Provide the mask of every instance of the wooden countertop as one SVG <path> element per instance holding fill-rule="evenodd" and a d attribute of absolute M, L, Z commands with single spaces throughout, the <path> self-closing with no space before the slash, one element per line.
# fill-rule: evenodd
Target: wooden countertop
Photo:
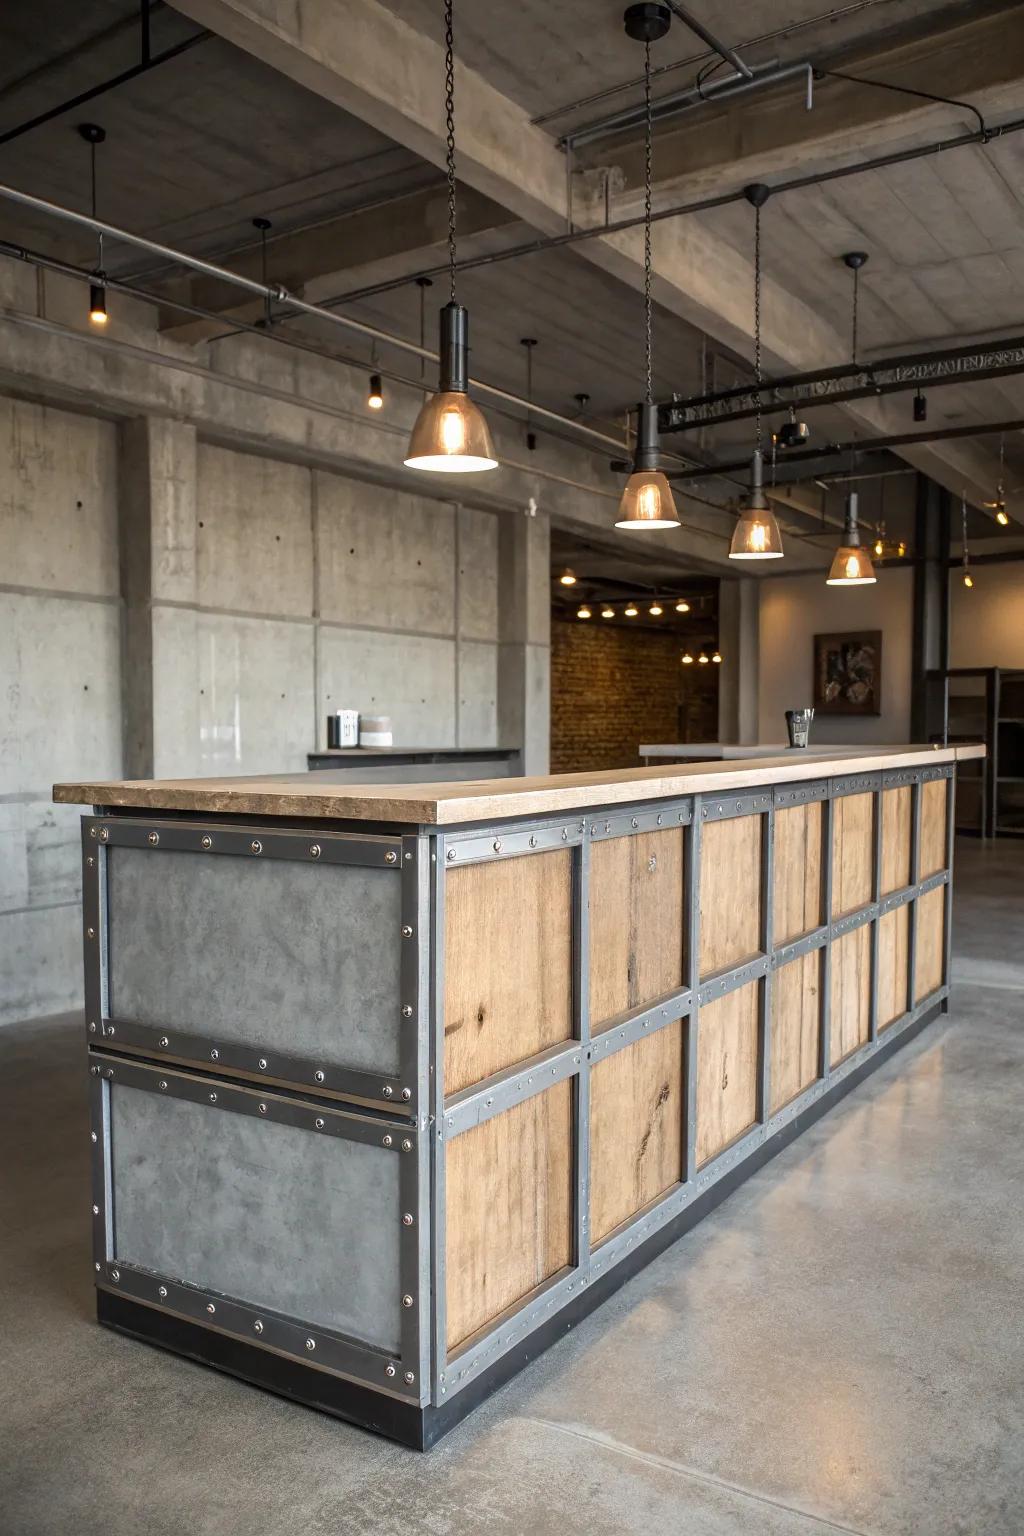
<path fill-rule="evenodd" d="M 819 749 L 785 757 L 665 767 L 659 766 L 551 776 L 408 785 L 335 783 L 331 773 L 220 778 L 67 783 L 54 786 L 53 798 L 56 802 L 115 807 L 309 818 L 334 818 L 444 826 L 514 817 L 578 812 L 592 807 L 671 798 L 698 792 L 717 792 L 859 772 L 947 763 L 985 756 L 983 744 L 950 747 L 912 746 Z"/>

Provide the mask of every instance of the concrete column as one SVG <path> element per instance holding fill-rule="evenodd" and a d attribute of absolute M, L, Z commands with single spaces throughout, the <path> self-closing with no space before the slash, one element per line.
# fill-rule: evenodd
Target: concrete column
<path fill-rule="evenodd" d="M 759 622 L 760 590 L 757 580 L 750 578 L 722 579 L 719 590 L 719 645 L 722 656 L 719 681 L 719 740 L 730 744 L 756 744 L 759 739 Z"/>
<path fill-rule="evenodd" d="M 126 777 L 170 777 L 194 773 L 199 739 L 196 544 L 196 428 L 166 418 L 144 417 L 122 423 L 120 436 L 119 531 L 122 600 L 122 679 L 124 766 Z"/>
<path fill-rule="evenodd" d="M 502 514 L 499 520 L 498 570 L 499 574 L 498 735 L 500 744 L 520 747 L 525 774 L 543 774 L 548 771 L 550 739 L 550 521 L 546 513 L 525 511 Z"/>

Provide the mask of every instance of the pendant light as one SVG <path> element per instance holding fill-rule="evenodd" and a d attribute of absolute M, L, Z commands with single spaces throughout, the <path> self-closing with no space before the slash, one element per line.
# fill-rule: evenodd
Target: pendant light
<path fill-rule="evenodd" d="M 763 475 L 761 391 L 762 381 L 761 344 L 761 209 L 768 197 L 770 188 L 759 183 L 747 186 L 744 191 L 755 212 L 754 287 L 755 397 L 756 410 L 755 447 L 752 458 L 749 490 L 739 506 L 739 517 L 732 536 L 729 558 L 739 560 L 759 560 L 781 558 L 783 554 L 781 536 L 777 522 L 764 494 Z"/>
<path fill-rule="evenodd" d="M 974 580 L 970 570 L 970 561 L 968 543 L 966 492 L 962 492 L 961 504 L 962 516 L 962 580 L 965 588 L 970 589 L 974 588 Z"/>
<path fill-rule="evenodd" d="M 437 392 L 425 400 L 412 430 L 405 466 L 431 472 L 464 473 L 498 468 L 486 419 L 468 394 L 468 311 L 456 302 L 456 206 L 454 86 L 453 0 L 445 0 L 445 103 L 447 136 L 448 240 L 450 300 L 440 311 L 439 383 Z"/>
<path fill-rule="evenodd" d="M 376 373 L 370 375 L 367 399 L 368 408 L 375 411 L 383 409 L 384 399 L 382 376 Z"/>
<path fill-rule="evenodd" d="M 106 325 L 108 318 L 106 303 L 106 275 L 103 269 L 103 236 L 101 232 L 98 237 L 98 250 L 97 265 L 91 277 L 88 316 L 91 324 L 101 328 Z M 96 146 L 103 143 L 106 137 L 105 130 L 97 124 L 83 123 L 78 126 L 78 134 L 90 147 L 91 215 L 96 219 L 97 209 Z"/>
<path fill-rule="evenodd" d="M 651 291 L 652 257 L 651 215 L 652 203 L 652 121 L 650 44 L 667 33 L 671 17 L 668 5 L 645 4 L 628 6 L 623 18 L 628 36 L 645 43 L 645 199 L 644 240 L 645 398 L 638 410 L 638 426 L 632 470 L 623 492 L 615 525 L 619 529 L 649 530 L 666 529 L 680 526 L 669 482 L 660 468 L 657 410 L 653 402 L 652 349 L 652 306 Z"/>
<path fill-rule="evenodd" d="M 826 581 L 828 585 L 840 585 L 844 586 L 871 584 L 877 581 L 868 551 L 862 547 L 858 523 L 858 493 L 852 490 L 847 497 L 843 541 L 837 549 Z"/>
<path fill-rule="evenodd" d="M 1000 526 L 1008 526 L 1009 518 L 1006 508 L 1005 486 L 1004 435 L 1000 434 L 999 458 L 1000 466 L 995 498 L 981 503 L 984 507 L 994 513 L 995 519 Z"/>

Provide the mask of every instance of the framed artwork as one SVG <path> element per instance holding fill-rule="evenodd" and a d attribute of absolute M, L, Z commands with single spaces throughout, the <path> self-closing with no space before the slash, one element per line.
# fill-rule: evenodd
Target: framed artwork
<path fill-rule="evenodd" d="M 817 713 L 823 715 L 881 715 L 881 663 L 882 631 L 857 631 L 844 633 L 814 635 L 814 706 Z"/>

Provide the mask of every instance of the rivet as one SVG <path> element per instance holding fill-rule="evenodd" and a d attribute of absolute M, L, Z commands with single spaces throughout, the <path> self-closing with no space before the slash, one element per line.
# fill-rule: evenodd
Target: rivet
<path fill-rule="evenodd" d="M 89 855 L 86 860 L 87 866 L 91 868 L 95 866 L 95 856 Z"/>
<path fill-rule="evenodd" d="M 305 1343 L 305 1347 L 307 1351 L 311 1352 L 315 1350 L 316 1346 L 315 1340 L 311 1337 L 307 1337 Z"/>
<path fill-rule="evenodd" d="M 109 830 L 105 827 L 100 830 L 99 839 L 105 842 L 109 840 Z"/>
<path fill-rule="evenodd" d="M 402 926 L 402 936 L 405 938 L 410 938 L 413 934 L 413 927 L 407 924 Z"/>
<path fill-rule="evenodd" d="M 168 1293 L 166 1286 L 161 1285 L 158 1289 L 158 1294 L 161 1299 L 167 1299 Z"/>
<path fill-rule="evenodd" d="M 631 817 L 631 827 L 635 829 L 638 827 L 638 819 L 635 817 Z"/>
<path fill-rule="evenodd" d="M 310 846 L 309 851 L 311 857 L 315 859 L 320 857 L 321 853 L 321 846 L 315 843 Z"/>
<path fill-rule="evenodd" d="M 412 1150 L 412 1142 L 408 1139 L 403 1139 L 402 1144 L 402 1152 L 408 1152 Z"/>
<path fill-rule="evenodd" d="M 214 1305 L 212 1302 L 207 1304 L 206 1311 L 211 1315 L 215 1314 L 216 1310 L 215 1303 Z"/>
<path fill-rule="evenodd" d="M 86 937 L 90 939 L 95 938 L 95 929 L 89 925 L 86 929 Z"/>
<path fill-rule="evenodd" d="M 106 1033 L 108 1037 L 114 1037 L 115 1033 L 115 1026 L 108 1023 L 106 1027 Z"/>
<path fill-rule="evenodd" d="M 204 835 L 201 839 L 201 845 L 203 849 L 208 851 L 213 847 L 212 837 L 208 835 Z"/>
<path fill-rule="evenodd" d="M 322 1117 L 317 1117 L 315 1120 L 315 1128 L 318 1130 L 323 1130 L 325 1122 Z"/>
<path fill-rule="evenodd" d="M 166 1091 L 168 1086 L 167 1080 L 160 1080 L 159 1087 L 161 1091 Z"/>
<path fill-rule="evenodd" d="M 260 1319 L 256 1319 L 253 1324 L 253 1329 L 255 1333 L 260 1334 L 264 1331 L 264 1325 Z"/>
<path fill-rule="evenodd" d="M 262 853 L 262 844 L 260 840 L 254 838 L 250 845 L 250 850 L 254 855 L 258 855 Z"/>
<path fill-rule="evenodd" d="M 97 1029 L 96 1021 L 90 1021 L 88 1028 L 89 1028 L 89 1032 L 95 1034 Z"/>
<path fill-rule="evenodd" d="M 219 1059 L 219 1050 L 216 1048 L 212 1048 L 210 1052 L 210 1056 L 211 1060 L 216 1061 Z"/>
<path fill-rule="evenodd" d="M 97 829 L 94 825 L 90 829 L 90 835 L 93 839 L 97 839 Z"/>
<path fill-rule="evenodd" d="M 385 853 L 385 863 L 390 864 L 395 864 L 397 861 L 397 856 L 396 852 L 392 850 Z"/>
<path fill-rule="evenodd" d="M 534 849 L 537 845 L 537 839 L 535 835 L 531 835 L 529 839 L 529 846 Z"/>
<path fill-rule="evenodd" d="M 159 1041 L 159 1046 L 163 1049 L 167 1049 L 169 1045 L 169 1040 L 167 1036 L 162 1036 Z"/>
<path fill-rule="evenodd" d="M 404 1308 L 409 1309 L 414 1305 L 414 1299 L 409 1293 L 402 1296 L 402 1304 Z"/>
<path fill-rule="evenodd" d="M 721 815 L 723 811 L 723 807 L 720 803 L 717 808 L 718 813 Z"/>
<path fill-rule="evenodd" d="M 413 1013 L 413 1007 L 408 1004 L 402 1006 L 402 1016 L 406 1018 L 412 1017 Z"/>
<path fill-rule="evenodd" d="M 266 1071 L 268 1064 L 266 1058 L 261 1057 L 258 1062 L 258 1066 L 261 1071 Z"/>
<path fill-rule="evenodd" d="M 98 1261 L 94 1263 L 94 1268 L 97 1273 L 101 1272 L 101 1265 Z"/>
<path fill-rule="evenodd" d="M 322 1084 L 325 1080 L 325 1074 L 323 1070 L 319 1069 L 314 1074 L 314 1078 L 316 1082 Z"/>
<path fill-rule="evenodd" d="M 394 1377 L 396 1373 L 396 1369 L 394 1365 L 389 1363 L 385 1368 L 385 1374 L 389 1377 Z"/>
<path fill-rule="evenodd" d="M 561 834 L 561 839 L 563 842 L 568 840 L 568 833 L 567 829 L 563 828 Z"/>
<path fill-rule="evenodd" d="M 115 1283 L 119 1282 L 120 1278 L 120 1273 L 117 1268 L 113 1268 L 110 1272 L 110 1279 Z"/>
<path fill-rule="evenodd" d="M 151 831 L 148 835 L 148 841 L 150 845 L 155 846 L 159 844 L 159 834 L 155 831 Z"/>
<path fill-rule="evenodd" d="M 393 1089 L 391 1085 L 387 1084 L 382 1087 L 382 1095 L 387 1098 L 393 1097 Z"/>
<path fill-rule="evenodd" d="M 411 1371 L 406 1371 L 404 1377 L 404 1379 L 407 1384 L 412 1385 L 415 1380 L 415 1374 Z"/>
<path fill-rule="evenodd" d="M 402 1089 L 402 1096 L 403 1100 L 407 1101 L 411 1100 L 411 1088 L 406 1087 Z"/>
<path fill-rule="evenodd" d="M 393 1143 L 393 1137 L 389 1134 L 385 1134 L 382 1140 L 382 1145 L 385 1147 L 391 1147 Z"/>
<path fill-rule="evenodd" d="M 108 1080 L 112 1080 L 114 1077 L 114 1068 L 109 1068 L 105 1071 L 104 1075 Z"/>
<path fill-rule="evenodd" d="M 98 1215 L 100 1207 L 96 1204 L 93 1204 L 92 1211 L 93 1215 Z"/>
<path fill-rule="evenodd" d="M 406 852 L 404 856 L 406 861 L 411 861 L 414 855 L 410 852 Z"/>
<path fill-rule="evenodd" d="M 449 849 L 446 854 L 446 858 L 450 861 L 456 858 L 456 849 Z"/>
<path fill-rule="evenodd" d="M 258 1110 L 261 1115 L 265 1115 L 267 1111 L 267 1106 L 265 1102 L 260 1102 L 258 1106 Z"/>
<path fill-rule="evenodd" d="M 217 1103 L 217 1096 L 216 1092 L 211 1092 L 209 1095 L 209 1103 Z"/>
<path fill-rule="evenodd" d="M 659 814 L 656 819 L 656 824 L 661 827 L 663 819 L 660 814 Z"/>
<path fill-rule="evenodd" d="M 493 849 L 496 853 L 500 852 L 502 848 L 502 844 L 500 839 L 495 839 L 493 843 Z"/>
<path fill-rule="evenodd" d="M 414 1224 L 414 1218 L 411 1213 L 405 1212 L 402 1217 L 403 1226 L 410 1227 Z"/>
<path fill-rule="evenodd" d="M 91 1143 L 96 1144 L 98 1140 L 97 1133 L 95 1132 L 91 1132 Z"/>
<path fill-rule="evenodd" d="M 95 1065 L 90 1067 L 90 1074 L 94 1076 L 99 1076 L 99 1067 Z"/>

